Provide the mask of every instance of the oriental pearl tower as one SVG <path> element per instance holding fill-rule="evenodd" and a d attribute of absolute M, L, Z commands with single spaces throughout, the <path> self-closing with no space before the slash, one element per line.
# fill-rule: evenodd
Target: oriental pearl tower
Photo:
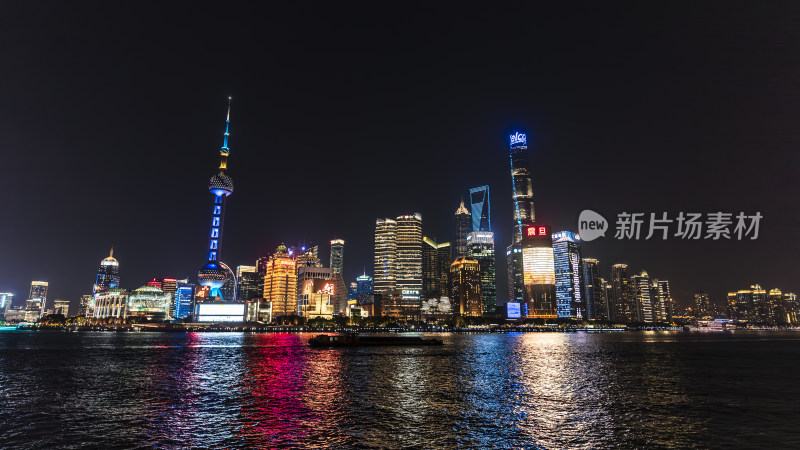
<path fill-rule="evenodd" d="M 207 263 L 198 271 L 198 280 L 200 285 L 210 287 L 209 296 L 223 298 L 220 288 L 224 285 L 229 268 L 220 262 L 222 243 L 224 218 L 226 199 L 233 191 L 234 186 L 231 177 L 225 174 L 229 152 L 228 144 L 229 132 L 231 98 L 229 96 L 226 120 L 226 127 L 223 145 L 220 150 L 220 159 L 219 172 L 211 177 L 209 185 L 209 190 L 213 196 L 211 223 L 207 253 Z"/>

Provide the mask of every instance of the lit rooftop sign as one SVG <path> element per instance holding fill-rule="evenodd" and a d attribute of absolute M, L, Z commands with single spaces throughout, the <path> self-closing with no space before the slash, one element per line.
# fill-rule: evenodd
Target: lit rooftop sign
<path fill-rule="evenodd" d="M 514 146 L 515 145 L 527 145 L 527 139 L 526 134 L 518 132 L 514 134 L 510 135 L 510 145 Z"/>

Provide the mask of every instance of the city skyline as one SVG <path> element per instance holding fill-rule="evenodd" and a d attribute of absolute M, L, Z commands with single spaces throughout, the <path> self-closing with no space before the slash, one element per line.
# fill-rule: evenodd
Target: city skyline
<path fill-rule="evenodd" d="M 496 84 L 505 77 L 485 68 L 470 76 L 464 50 L 442 61 L 433 50 L 418 56 L 441 73 L 414 78 L 421 93 L 405 97 L 389 86 L 411 73 L 394 65 L 386 79 L 366 74 L 363 88 L 351 85 L 348 77 L 371 73 L 351 55 L 337 54 L 355 65 L 330 81 L 302 74 L 318 64 L 292 56 L 309 42 L 280 51 L 281 66 L 267 73 L 271 84 L 245 73 L 249 68 L 263 74 L 265 67 L 249 64 L 245 57 L 252 47 L 209 46 L 193 55 L 230 55 L 223 74 L 198 75 L 198 62 L 171 62 L 171 53 L 156 52 L 146 65 L 132 67 L 141 96 L 111 89 L 98 78 L 118 85 L 133 76 L 109 66 L 88 77 L 93 61 L 65 61 L 57 79 L 43 66 L 23 57 L 28 52 L 57 53 L 44 37 L 18 50 L 26 76 L 7 80 L 14 89 L 0 110 L 8 129 L 10 183 L 23 193 L 12 197 L 4 227 L 0 290 L 15 293 L 15 305 L 20 305 L 32 280 L 48 280 L 52 299 L 69 299 L 74 309 L 81 294 L 89 294 L 98 262 L 112 245 L 119 259 L 122 285 L 133 290 L 155 277 L 194 278 L 207 228 L 208 193 L 203 191 L 221 128 L 222 99 L 230 93 L 236 103 L 235 162 L 230 173 L 238 182 L 226 215 L 226 261 L 231 267 L 253 264 L 283 242 L 306 240 L 322 244 L 339 237 L 347 241 L 346 283 L 370 265 L 374 219 L 417 210 L 424 216 L 423 234 L 439 242 L 451 241 L 453 212 L 471 187 L 490 185 L 496 248 L 498 305 L 506 299 L 506 264 L 501 252 L 511 243 L 511 181 L 508 176 L 507 137 L 516 129 L 527 133 L 537 221 L 557 230 L 576 231 L 578 212 L 595 209 L 611 220 L 621 211 L 759 211 L 765 216 L 758 241 L 598 241 L 583 244 L 583 256 L 600 260 L 600 276 L 610 280 L 612 264 L 628 264 L 630 276 L 644 270 L 670 280 L 674 298 L 684 305 L 692 304 L 695 290 L 705 290 L 715 299 L 752 284 L 795 292 L 790 248 L 796 248 L 797 200 L 791 195 L 775 195 L 790 189 L 796 157 L 792 128 L 798 117 L 780 93 L 794 86 L 779 78 L 768 90 L 743 74 L 728 74 L 727 55 L 744 53 L 759 62 L 756 73 L 770 73 L 790 60 L 791 53 L 775 44 L 774 32 L 754 24 L 752 40 L 766 41 L 768 58 L 719 38 L 730 26 L 710 18 L 701 25 L 682 19 L 674 31 L 665 19 L 654 19 L 653 35 L 623 46 L 625 50 L 654 49 L 629 63 L 621 51 L 607 56 L 616 69 L 585 78 L 573 74 L 597 61 L 592 52 L 621 42 L 612 34 L 577 52 L 587 63 L 572 62 L 578 42 L 586 44 L 597 26 L 588 15 L 577 17 L 575 42 L 526 50 L 508 36 L 499 37 L 475 55 L 480 60 L 519 61 L 523 68 L 535 69 L 540 59 L 553 71 L 536 70 L 530 85 L 515 74 L 505 88 Z M 403 47 L 381 55 L 379 46 L 363 44 L 353 54 L 375 56 L 379 66 L 415 58 Z M 697 64 L 711 74 L 694 82 L 657 69 Z M 338 182 L 336 200 L 300 205 L 334 177 Z M 514 30 L 529 38 L 557 29 L 530 17 L 531 28 Z M 330 113 L 341 107 L 344 91 L 353 95 L 355 107 L 344 109 L 343 119 L 330 119 Z M 641 26 L 625 22 L 626 12 L 617 11 L 619 18 L 606 11 L 602 17 L 626 30 Z M 400 120 L 433 101 L 444 106 L 408 121 Z M 106 43 L 90 41 L 86 55 L 106 54 Z M 668 53 L 661 40 L 675 37 L 683 54 Z M 644 71 L 646 79 L 618 78 L 625 69 Z M 151 41 L 129 43 L 134 54 L 145 54 Z M 469 20 L 458 18 L 440 25 L 453 31 Z M 461 74 L 451 89 L 443 84 L 446 75 Z M 295 78 L 283 91 L 264 87 Z M 431 23 L 423 21 L 423 39 L 435 33 Z M 160 37 L 173 44 L 178 38 L 162 29 Z M 200 31 L 213 22 L 201 12 Z M 617 86 L 606 93 L 593 92 L 600 85 Z M 81 40 L 67 38 L 61 45 L 71 48 Z M 162 78 L 148 74 L 158 64 Z M 378 35 L 379 43 L 391 42 L 389 35 Z M 161 155 L 158 165 L 145 151 Z M 563 19 L 568 15 L 556 7 L 552 12 Z M 334 80 L 348 88 L 339 94 Z M 191 72 L 185 86 L 175 84 Z M 751 183 L 738 182 L 746 173 Z M 505 31 L 499 20 L 491 26 Z M 751 154 L 760 156 L 754 168 Z M 157 220 L 134 220 L 145 215 Z"/>

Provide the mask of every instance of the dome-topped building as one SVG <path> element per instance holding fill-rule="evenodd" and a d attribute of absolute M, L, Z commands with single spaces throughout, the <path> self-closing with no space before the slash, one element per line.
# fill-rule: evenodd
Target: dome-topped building
<path fill-rule="evenodd" d="M 212 298 L 217 297 L 225 299 L 221 289 L 225 284 L 230 269 L 220 262 L 221 254 L 225 207 L 227 197 L 232 194 L 234 186 L 231 177 L 225 174 L 229 152 L 228 143 L 229 131 L 231 98 L 229 98 L 223 145 L 220 150 L 220 161 L 219 172 L 211 177 L 209 184 L 209 190 L 213 196 L 211 223 L 207 252 L 207 262 L 198 272 L 199 285 L 206 286 L 210 289 L 209 296 Z"/>
<path fill-rule="evenodd" d="M 111 248 L 109 256 L 102 260 L 98 270 L 95 283 L 93 289 L 93 294 L 110 289 L 118 288 L 120 280 L 119 273 L 119 263 L 113 256 L 113 248 Z"/>

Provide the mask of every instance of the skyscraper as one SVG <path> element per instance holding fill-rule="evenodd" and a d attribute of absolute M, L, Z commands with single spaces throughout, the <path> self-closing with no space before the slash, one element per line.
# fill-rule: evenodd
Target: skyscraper
<path fill-rule="evenodd" d="M 647 272 L 643 270 L 639 275 L 635 275 L 630 278 L 630 284 L 633 294 L 635 305 L 633 320 L 644 323 L 651 323 L 655 322 L 654 311 L 652 306 L 651 293 L 651 281 Z"/>
<path fill-rule="evenodd" d="M 356 278 L 357 288 L 357 295 L 368 295 L 373 294 L 373 277 L 365 274 Z"/>
<path fill-rule="evenodd" d="M 330 241 L 331 246 L 330 261 L 330 266 L 334 273 L 338 274 L 342 274 L 343 268 L 343 254 L 345 241 L 341 239 L 335 239 Z"/>
<path fill-rule="evenodd" d="M 12 308 L 13 302 L 14 294 L 9 292 L 0 292 L 0 316 L 5 316 L 5 312 Z"/>
<path fill-rule="evenodd" d="M 423 237 L 423 290 L 422 297 L 423 301 L 440 298 L 443 295 L 447 295 L 447 284 L 449 268 L 451 262 L 450 243 L 448 242 L 439 244 L 432 239 L 427 237 Z"/>
<path fill-rule="evenodd" d="M 281 244 L 268 262 L 266 268 L 266 273 L 264 283 L 264 291 L 263 298 L 272 303 L 272 316 L 277 317 L 297 314 L 297 288 L 298 290 L 296 261 L 289 256 L 287 247 Z"/>
<path fill-rule="evenodd" d="M 506 250 L 507 275 L 508 289 L 508 302 L 523 302 L 524 296 L 524 272 L 521 241 L 508 246 Z"/>
<path fill-rule="evenodd" d="M 120 280 L 119 273 L 119 265 L 117 260 L 113 256 L 113 248 L 111 248 L 109 256 L 102 260 L 96 276 L 96 280 L 94 285 L 93 292 L 94 293 L 113 288 L 118 288 Z"/>
<path fill-rule="evenodd" d="M 31 284 L 28 298 L 26 302 L 26 310 L 31 311 L 39 311 L 40 315 L 46 308 L 46 301 L 48 289 L 48 282 L 42 281 L 32 281 Z"/>
<path fill-rule="evenodd" d="M 460 205 L 455 214 L 454 243 L 454 258 L 461 258 L 466 257 L 467 253 L 466 240 L 467 236 L 472 229 L 472 215 L 466 207 L 462 198 Z"/>
<path fill-rule="evenodd" d="M 712 307 L 709 294 L 704 291 L 698 291 L 694 293 L 694 314 L 696 318 L 701 318 L 712 315 Z"/>
<path fill-rule="evenodd" d="M 482 231 L 487 232 L 492 231 L 491 227 L 490 214 L 489 187 L 488 185 L 472 188 L 469 190 L 470 194 L 471 213 L 472 223 L 472 231 Z"/>
<path fill-rule="evenodd" d="M 549 227 L 541 225 L 530 225 L 525 228 L 523 239 L 521 243 L 525 294 L 522 306 L 522 313 L 525 317 L 536 318 L 554 318 L 558 317 L 557 313 L 556 302 L 554 259 L 553 245 Z"/>
<path fill-rule="evenodd" d="M 465 258 L 459 258 L 451 264 L 449 272 L 449 295 L 453 313 L 465 316 L 480 316 L 483 312 L 483 303 L 481 299 L 481 284 L 479 262 Z"/>
<path fill-rule="evenodd" d="M 552 235 L 554 257 L 556 301 L 558 317 L 583 319 L 587 319 L 586 302 L 583 296 L 582 281 L 584 276 L 580 241 L 580 235 L 569 231 L 561 231 Z"/>
<path fill-rule="evenodd" d="M 193 301 L 195 293 L 195 283 L 190 283 L 188 279 L 184 279 L 182 280 L 177 280 L 174 294 L 172 311 L 174 311 L 173 317 L 178 320 L 182 320 L 192 314 L 193 306 Z"/>
<path fill-rule="evenodd" d="M 397 221 L 388 218 L 376 219 L 375 236 L 374 259 L 374 287 L 375 293 L 379 294 L 396 288 L 397 240 Z"/>
<path fill-rule="evenodd" d="M 417 309 L 421 306 L 422 284 L 422 250 L 423 246 L 422 223 L 422 216 L 418 213 L 398 216 L 396 220 L 397 224 L 396 289 L 400 290 L 406 306 L 412 308 L 416 305 Z"/>
<path fill-rule="evenodd" d="M 231 178 L 225 174 L 227 167 L 227 161 L 230 151 L 228 147 L 231 97 L 229 97 L 223 145 L 220 150 L 220 159 L 219 172 L 211 177 L 208 190 L 212 193 L 214 199 L 212 207 L 211 223 L 207 255 L 207 263 L 199 271 L 198 276 L 199 284 L 210 289 L 209 296 L 224 298 L 221 289 L 226 282 L 228 271 L 220 265 L 223 231 L 225 206 L 227 197 L 232 194 L 234 186 Z"/>
<path fill-rule="evenodd" d="M 583 294 L 586 304 L 587 318 L 591 320 L 604 320 L 606 316 L 601 309 L 602 299 L 602 288 L 600 284 L 599 263 L 597 259 L 591 258 L 583 258 Z"/>
<path fill-rule="evenodd" d="M 495 260 L 494 233 L 490 231 L 473 231 L 467 236 L 468 258 L 478 262 L 481 284 L 482 314 L 495 314 L 497 305 Z M 486 194 L 488 195 L 488 186 Z"/>
<path fill-rule="evenodd" d="M 613 315 L 610 320 L 620 323 L 628 323 L 634 320 L 635 316 L 633 294 L 627 272 L 627 264 L 616 264 L 612 266 L 611 277 L 611 283 L 613 287 L 613 294 L 612 298 L 613 308 L 609 307 Z"/>
<path fill-rule="evenodd" d="M 237 268 L 237 281 L 238 285 L 237 292 L 237 300 L 249 300 L 261 297 L 261 292 L 259 292 L 259 278 L 256 266 L 239 265 Z"/>
<path fill-rule="evenodd" d="M 510 136 L 510 155 L 514 210 L 514 218 L 515 226 L 513 243 L 520 242 L 522 239 L 524 227 L 534 223 L 535 219 L 532 190 L 532 184 L 528 161 L 527 138 L 525 133 L 516 132 Z"/>
<path fill-rule="evenodd" d="M 60 314 L 65 317 L 69 317 L 69 301 L 60 299 L 55 299 L 53 305 L 54 305 L 53 312 L 55 314 Z"/>

